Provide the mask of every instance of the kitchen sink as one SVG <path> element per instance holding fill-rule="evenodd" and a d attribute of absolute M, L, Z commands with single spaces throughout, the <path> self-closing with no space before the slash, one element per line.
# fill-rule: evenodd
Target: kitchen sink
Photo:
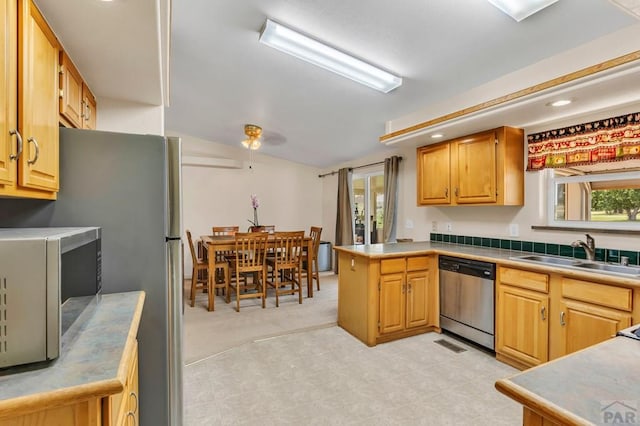
<path fill-rule="evenodd" d="M 567 266 L 576 265 L 580 263 L 577 259 L 561 257 L 542 255 L 523 255 L 521 256 L 514 256 L 509 259 L 515 260 L 528 261 L 537 263 L 541 263 Z"/>
<path fill-rule="evenodd" d="M 628 266 L 599 263 L 583 262 L 578 264 L 574 266 L 579 268 L 596 270 L 628 275 L 640 276 L 640 268 L 636 267 Z"/>
<path fill-rule="evenodd" d="M 613 275 L 633 277 L 640 278 L 640 267 L 610 264 L 563 257 L 531 254 L 530 255 L 513 256 L 509 259 L 540 264 L 545 264 L 564 267 L 576 270 L 590 270 L 595 272 Z"/>

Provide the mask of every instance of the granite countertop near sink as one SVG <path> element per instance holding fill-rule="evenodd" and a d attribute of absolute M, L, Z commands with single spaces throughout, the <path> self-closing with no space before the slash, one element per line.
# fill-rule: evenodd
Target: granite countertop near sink
<path fill-rule="evenodd" d="M 29 411 L 45 409 L 49 406 L 70 403 L 83 397 L 98 397 L 120 392 L 126 379 L 126 370 L 123 366 L 128 360 L 123 359 L 134 344 L 146 293 L 139 291 L 102 295 L 99 302 L 90 304 L 64 335 L 61 344 L 61 353 L 58 358 L 49 362 L 35 365 L 16 367 L 0 371 L 0 412 L 9 411 Z"/>
<path fill-rule="evenodd" d="M 596 279 L 603 282 L 619 285 L 623 285 L 635 288 L 640 287 L 640 279 L 628 276 L 613 275 L 593 270 L 581 270 L 564 267 L 561 265 L 536 263 L 513 259 L 515 257 L 533 253 L 503 249 L 446 243 L 425 241 L 425 242 L 391 243 L 362 245 L 335 246 L 334 251 L 372 258 L 379 258 L 436 254 L 441 255 L 458 256 L 470 259 L 496 263 L 501 265 L 547 273 L 558 273 L 572 278 L 591 280 Z"/>
<path fill-rule="evenodd" d="M 612 417 L 617 413 L 632 412 L 637 417 L 636 409 L 640 409 L 640 387 L 637 382 L 640 375 L 640 341 L 625 337 L 617 337 L 496 382 L 496 388 L 503 393 L 544 416 L 560 424 L 607 424 L 605 416 L 609 416 L 609 423 L 613 423 Z"/>

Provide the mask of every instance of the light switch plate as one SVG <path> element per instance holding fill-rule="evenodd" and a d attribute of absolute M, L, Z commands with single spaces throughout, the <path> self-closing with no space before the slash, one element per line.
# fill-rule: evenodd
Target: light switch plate
<path fill-rule="evenodd" d="M 431 228 L 432 232 L 436 232 L 438 228 L 437 221 L 432 221 L 432 225 Z"/>
<path fill-rule="evenodd" d="M 509 234 L 511 237 L 515 237 L 519 236 L 519 225 L 514 223 L 509 225 Z"/>

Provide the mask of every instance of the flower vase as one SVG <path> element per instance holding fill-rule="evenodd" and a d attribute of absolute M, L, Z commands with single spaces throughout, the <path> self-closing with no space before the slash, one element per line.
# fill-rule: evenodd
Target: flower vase
<path fill-rule="evenodd" d="M 257 227 L 259 226 L 257 212 L 257 208 L 254 208 L 254 219 L 253 224 L 256 228 Z"/>

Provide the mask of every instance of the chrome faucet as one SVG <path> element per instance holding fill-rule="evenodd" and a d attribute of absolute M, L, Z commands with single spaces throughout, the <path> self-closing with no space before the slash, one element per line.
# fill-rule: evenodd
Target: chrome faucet
<path fill-rule="evenodd" d="M 593 237 L 589 234 L 585 234 L 586 236 L 586 243 L 581 240 L 576 240 L 570 244 L 574 247 L 580 247 L 580 245 L 584 249 L 586 254 L 587 260 L 591 261 L 595 261 L 595 241 Z"/>

